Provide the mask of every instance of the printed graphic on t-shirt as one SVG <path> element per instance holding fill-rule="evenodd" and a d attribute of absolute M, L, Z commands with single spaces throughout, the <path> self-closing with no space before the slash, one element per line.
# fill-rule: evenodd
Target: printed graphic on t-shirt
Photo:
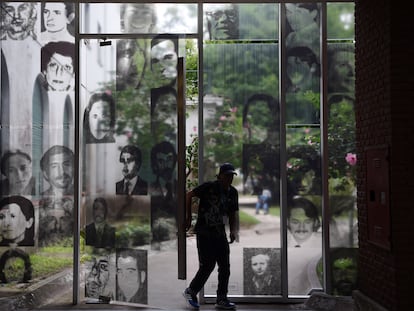
<path fill-rule="evenodd" d="M 211 193 L 208 199 L 208 205 L 210 208 L 206 210 L 204 214 L 205 222 L 208 227 L 213 227 L 223 225 L 223 218 L 220 209 L 221 202 L 220 201 L 220 196 L 214 193 Z"/>

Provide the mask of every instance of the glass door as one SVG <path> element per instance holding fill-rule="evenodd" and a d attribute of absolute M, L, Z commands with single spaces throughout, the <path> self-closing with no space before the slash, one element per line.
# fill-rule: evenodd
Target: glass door
<path fill-rule="evenodd" d="M 184 181 L 179 173 L 185 160 L 178 158 L 179 150 L 186 144 L 181 141 L 184 133 L 177 122 L 184 123 L 183 86 L 183 57 L 185 41 L 180 34 L 160 34 L 167 32 L 174 33 L 182 26 L 171 5 L 126 3 L 122 4 L 83 4 L 82 9 L 85 17 L 81 32 L 85 33 L 80 42 L 80 110 L 82 126 L 81 181 L 82 198 L 81 215 L 82 257 L 81 270 L 85 280 L 84 302 L 89 303 L 110 302 L 116 304 L 147 305 L 157 307 L 171 307 L 170 301 L 183 302 L 180 290 L 186 288 L 178 269 L 178 242 L 179 213 L 183 211 Z M 184 5 L 181 12 L 194 13 L 194 5 Z"/>
<path fill-rule="evenodd" d="M 240 223 L 240 232 L 238 241 L 230 245 L 231 271 L 229 286 L 229 298 L 234 301 L 268 301 L 282 299 L 282 248 L 280 198 L 280 135 L 279 66 L 279 6 L 271 3 L 239 4 L 216 4 L 205 3 L 203 7 L 204 30 L 203 35 L 203 87 L 202 160 L 202 181 L 215 180 L 220 163 L 231 162 L 237 169 L 238 173 L 233 182 L 239 193 Z M 217 285 L 217 271 L 214 271 L 204 287 L 204 299 L 215 301 Z M 195 238 L 189 238 L 188 245 L 195 245 Z"/>

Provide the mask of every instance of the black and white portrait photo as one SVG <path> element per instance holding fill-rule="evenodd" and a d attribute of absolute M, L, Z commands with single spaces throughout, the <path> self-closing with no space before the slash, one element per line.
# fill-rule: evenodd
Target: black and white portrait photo
<path fill-rule="evenodd" d="M 148 64 L 147 47 L 147 40 L 143 39 L 142 40 L 128 39 L 117 40 L 116 47 L 116 89 L 119 91 L 129 88 L 138 88 L 140 85 L 144 76 Z"/>
<path fill-rule="evenodd" d="M 147 252 L 146 250 L 128 249 L 117 249 L 116 254 L 116 300 L 119 301 L 134 303 L 146 304 L 148 300 L 148 273 Z"/>
<path fill-rule="evenodd" d="M 48 149 L 43 155 L 40 161 L 40 166 L 45 180 L 50 186 L 42 192 L 42 195 L 47 195 L 59 197 L 62 197 L 66 195 L 73 195 L 73 177 L 74 154 L 72 150 L 66 146 L 56 145 Z"/>
<path fill-rule="evenodd" d="M 92 222 L 86 225 L 85 231 L 86 235 L 86 245 L 90 245 L 99 248 L 115 248 L 115 227 L 111 226 L 107 221 L 108 211 L 108 205 L 106 199 L 101 197 L 98 197 L 93 201 L 92 206 Z"/>
<path fill-rule="evenodd" d="M 175 144 L 177 140 L 177 92 L 175 88 L 169 86 L 165 87 L 157 88 L 151 90 L 151 133 L 156 141 L 169 141 Z"/>
<path fill-rule="evenodd" d="M 0 204 L 0 246 L 34 246 L 35 222 L 35 218 L 34 207 L 31 201 L 21 196 L 9 196 L 1 199 Z"/>
<path fill-rule="evenodd" d="M 169 142 L 165 141 L 155 145 L 151 151 L 151 166 L 155 179 L 150 183 L 151 205 L 151 227 L 153 247 L 160 247 L 156 243 L 175 239 L 177 228 L 176 220 L 177 210 L 177 189 L 178 183 L 175 169 L 177 161 L 177 154 L 174 145 Z"/>
<path fill-rule="evenodd" d="M 41 31 L 40 38 L 42 42 L 46 43 L 52 41 L 63 41 L 74 42 L 75 41 L 73 33 L 74 29 L 75 10 L 74 3 L 68 2 L 41 2 Z"/>
<path fill-rule="evenodd" d="M 306 198 L 298 196 L 296 196 L 288 202 L 287 225 L 289 235 L 288 236 L 288 247 L 311 247 L 320 246 L 321 240 L 321 235 L 319 231 L 321 224 L 319 212 L 315 204 Z"/>
<path fill-rule="evenodd" d="M 29 254 L 22 250 L 18 248 L 11 248 L 4 252 L 0 257 L 0 279 L 1 283 L 25 283 L 29 282 L 32 278 L 32 265 L 30 259 Z"/>
<path fill-rule="evenodd" d="M 233 4 L 229 4 L 208 4 L 204 5 L 205 9 L 206 21 L 208 33 L 208 40 L 222 40 L 239 39 L 239 14 L 238 10 L 237 5 Z"/>
<path fill-rule="evenodd" d="M 111 143 L 115 142 L 114 134 L 115 120 L 115 102 L 110 92 L 105 92 L 101 93 L 95 93 L 90 97 L 89 102 L 84 114 L 84 135 L 86 144 L 95 143 Z"/>
<path fill-rule="evenodd" d="M 63 41 L 59 41 L 57 42 L 49 42 L 41 48 L 41 70 L 44 88 L 50 91 L 68 91 L 73 89 L 74 85 L 74 69 L 75 47 L 74 43 Z"/>
<path fill-rule="evenodd" d="M 154 33 L 156 25 L 157 19 L 156 14 L 155 5 L 150 3 L 126 3 L 121 5 L 120 11 L 121 31 L 125 33 L 142 34 Z"/>
<path fill-rule="evenodd" d="M 35 3 L 11 2 L 2 2 L 1 7 L 1 16 L 2 40 L 6 39 L 6 37 L 12 40 L 24 40 L 30 37 L 35 40 L 37 37 L 35 26 L 38 16 Z"/>
<path fill-rule="evenodd" d="M 169 86 L 174 86 L 177 76 L 178 52 L 178 40 L 177 36 L 167 35 L 158 35 L 151 40 L 151 47 L 150 51 L 151 63 L 151 70 L 153 75 L 153 79 L 158 82 L 156 87 Z"/>
<path fill-rule="evenodd" d="M 1 158 L 1 173 L 5 178 L 1 180 L 1 195 L 34 195 L 36 190 L 36 185 L 35 180 L 32 174 L 32 160 L 29 154 L 18 149 L 13 150 L 9 150 L 4 153 Z"/>
<path fill-rule="evenodd" d="M 127 145 L 122 148 L 119 158 L 120 164 L 121 162 L 123 179 L 117 182 L 116 183 L 116 194 L 133 195 L 148 195 L 148 182 L 143 179 L 139 174 L 142 163 L 142 153 L 139 147 L 134 145 Z"/>
<path fill-rule="evenodd" d="M 92 255 L 92 258 L 86 263 L 85 272 L 85 297 L 89 298 L 93 298 L 97 300 L 101 297 L 106 297 L 109 299 L 115 299 L 115 258 L 114 254 L 110 253 L 105 253 L 98 255 Z"/>
<path fill-rule="evenodd" d="M 244 294 L 247 295 L 281 295 L 281 266 L 280 249 L 274 248 L 243 248 Z"/>
<path fill-rule="evenodd" d="M 73 194 L 74 188 L 73 181 L 74 173 L 73 169 L 74 161 L 74 155 L 72 150 L 66 146 L 56 145 L 48 149 L 43 155 L 40 161 L 40 166 L 44 180 L 49 184 L 43 188 L 47 188 L 43 192 L 39 205 L 39 245 L 47 245 L 66 237 L 71 237 L 73 234 Z"/>

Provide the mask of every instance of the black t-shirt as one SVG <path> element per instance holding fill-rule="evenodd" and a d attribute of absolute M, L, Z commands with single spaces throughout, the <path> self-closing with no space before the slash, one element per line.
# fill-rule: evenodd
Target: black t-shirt
<path fill-rule="evenodd" d="M 226 191 L 223 189 L 218 181 L 213 181 L 211 182 L 207 182 L 193 189 L 193 194 L 199 198 L 198 218 L 195 226 L 195 230 L 197 233 L 204 232 L 217 232 L 221 233 L 224 232 L 224 222 L 223 217 L 228 215 L 238 210 L 238 191 L 232 186 Z"/>

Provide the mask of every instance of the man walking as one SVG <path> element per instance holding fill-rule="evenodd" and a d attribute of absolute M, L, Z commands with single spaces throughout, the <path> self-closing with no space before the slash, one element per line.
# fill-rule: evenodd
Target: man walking
<path fill-rule="evenodd" d="M 193 197 L 199 197 L 199 204 L 197 221 L 194 229 L 197 235 L 197 246 L 200 265 L 196 275 L 185 290 L 183 294 L 189 306 L 194 309 L 199 309 L 197 295 L 204 285 L 217 264 L 218 266 L 218 283 L 216 308 L 221 309 L 236 309 L 235 304 L 229 301 L 227 297 L 229 279 L 230 275 L 230 262 L 229 258 L 230 252 L 229 243 L 234 242 L 237 236 L 238 196 L 238 192 L 231 184 L 236 173 L 233 165 L 229 163 L 225 163 L 220 166 L 219 174 L 216 181 L 209 181 L 195 188 L 187 193 L 186 200 L 186 227 L 188 231 L 191 224 L 191 205 Z M 228 216 L 230 229 L 230 242 L 227 239 L 225 228 L 224 216 Z"/>

